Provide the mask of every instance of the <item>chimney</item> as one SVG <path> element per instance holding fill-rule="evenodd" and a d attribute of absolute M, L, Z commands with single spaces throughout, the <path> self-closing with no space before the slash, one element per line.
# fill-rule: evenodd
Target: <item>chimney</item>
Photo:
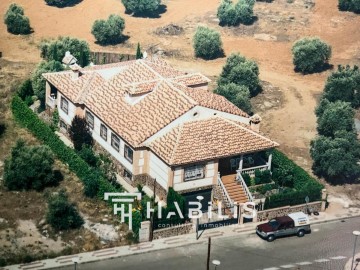
<path fill-rule="evenodd" d="M 77 60 L 68 50 L 65 54 L 64 58 L 62 59 L 62 63 L 67 66 L 73 65 L 76 64 Z"/>
<path fill-rule="evenodd" d="M 74 80 L 78 79 L 81 75 L 80 69 L 82 68 L 79 65 L 75 64 L 74 64 L 70 66 L 70 68 L 73 72 L 72 75 L 72 79 Z"/>
<path fill-rule="evenodd" d="M 260 123 L 262 119 L 261 118 L 258 114 L 254 114 L 250 119 L 249 123 L 250 125 L 250 129 L 258 133 L 260 132 Z"/>

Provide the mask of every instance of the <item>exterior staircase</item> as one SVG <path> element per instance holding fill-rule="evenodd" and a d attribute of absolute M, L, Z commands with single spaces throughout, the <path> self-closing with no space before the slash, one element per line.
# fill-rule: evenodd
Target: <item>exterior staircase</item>
<path fill-rule="evenodd" d="M 248 202 L 249 200 L 243 187 L 237 180 L 236 182 L 236 174 L 232 174 L 234 175 L 228 175 L 221 177 L 222 182 L 229 196 L 232 201 L 238 203 L 236 204 Z"/>

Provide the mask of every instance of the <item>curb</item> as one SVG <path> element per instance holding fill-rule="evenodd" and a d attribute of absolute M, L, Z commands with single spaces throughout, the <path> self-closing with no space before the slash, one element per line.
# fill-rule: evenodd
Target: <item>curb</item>
<path fill-rule="evenodd" d="M 206 243 L 207 234 L 202 237 L 200 234 L 199 239 L 195 240 L 195 234 L 194 236 L 194 240 L 185 241 L 178 243 L 174 246 L 170 246 L 164 245 L 152 249 L 156 243 L 152 242 L 146 242 L 134 245 L 124 246 L 120 248 L 129 248 L 127 249 L 135 248 L 131 253 L 123 254 L 116 254 L 119 252 L 115 252 L 108 257 L 92 257 L 93 260 L 89 260 L 79 263 L 82 265 L 95 262 L 125 257 L 134 255 L 143 254 L 164 250 L 164 249 L 182 247 L 189 245 L 200 244 Z M 26 269 L 26 266 L 28 266 L 35 270 L 46 269 L 60 269 L 64 267 L 71 266 L 73 265 L 71 258 L 74 257 L 84 257 L 84 254 L 93 253 L 107 253 L 107 250 L 114 250 L 114 247 L 109 249 L 102 249 L 94 251 L 66 256 L 62 256 L 56 258 L 37 261 L 27 264 L 15 265 L 11 265 L 0 269 L 0 270 L 21 269 Z M 236 235 L 242 235 L 244 234 L 255 235 L 255 227 L 244 228 L 242 231 L 241 228 L 236 228 L 231 231 L 227 233 L 219 231 L 212 231 L 215 236 L 210 235 L 210 237 L 219 238 L 223 238 L 230 237 Z M 312 225 L 324 224 L 334 222 L 356 218 L 360 218 L 360 214 L 358 215 L 343 217 L 337 217 L 332 219 L 311 221 Z M 47 265 L 45 268 L 46 262 L 49 260 L 64 261 L 64 264 L 60 265 Z M 152 244 L 153 243 L 151 247 L 146 247 L 142 251 L 141 246 Z M 155 241 L 170 239 L 172 238 L 163 238 Z M 44 265 L 36 267 L 35 265 L 40 263 Z"/>

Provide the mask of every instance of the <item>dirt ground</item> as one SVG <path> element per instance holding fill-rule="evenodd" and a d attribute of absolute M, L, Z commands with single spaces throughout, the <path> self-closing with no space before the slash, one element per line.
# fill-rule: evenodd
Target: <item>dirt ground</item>
<path fill-rule="evenodd" d="M 44 0 L 1 0 L 0 5 L 0 14 L 4 14 L 10 3 L 15 2 L 23 6 L 34 30 L 33 34 L 24 37 L 8 34 L 4 23 L 0 21 L 0 50 L 5 60 L 12 61 L 11 70 L 7 70 L 7 76 L 0 72 L 0 108 L 5 108 L 9 98 L 4 90 L 9 84 L 9 79 L 14 80 L 28 76 L 30 71 L 40 58 L 37 46 L 42 39 L 54 38 L 60 35 L 67 35 L 87 40 L 92 50 L 134 53 L 138 42 L 149 52 L 151 47 L 164 52 L 168 61 L 178 68 L 188 71 L 200 72 L 215 80 L 225 62 L 226 58 L 207 61 L 193 58 L 192 37 L 198 25 L 207 25 L 220 31 L 226 56 L 233 52 L 239 52 L 249 58 L 256 60 L 260 68 L 260 77 L 266 86 L 264 92 L 252 100 L 255 109 L 262 116 L 261 130 L 280 144 L 280 148 L 300 165 L 310 171 L 311 161 L 309 154 L 309 143 L 316 135 L 316 121 L 314 110 L 317 100 L 321 94 L 325 80 L 331 71 L 305 76 L 295 73 L 293 69 L 291 50 L 292 44 L 296 39 L 307 36 L 317 36 L 329 43 L 332 47 L 333 53 L 331 64 L 335 67 L 339 64 L 360 64 L 360 16 L 349 12 L 339 12 L 337 6 L 338 0 L 295 0 L 291 3 L 287 0 L 275 0 L 271 3 L 257 2 L 255 6 L 256 21 L 252 26 L 219 27 L 215 12 L 221 0 L 166 0 L 162 2 L 167 6 L 167 11 L 158 18 L 136 18 L 126 14 L 120 0 L 84 0 L 73 7 L 59 8 L 47 6 Z M 91 26 L 96 19 L 106 18 L 113 13 L 119 14 L 125 19 L 126 25 L 124 34 L 130 37 L 124 44 L 103 47 L 96 44 L 91 32 Z M 348 186 L 342 187 L 328 187 L 333 194 L 340 192 L 350 197 L 358 197 L 359 186 Z M 167 26 L 170 22 L 183 28 L 183 32 L 178 35 L 158 35 L 157 28 Z M 6 136 L 24 137 L 28 135 L 25 130 L 14 128 L 11 122 Z M 9 152 L 10 145 L 1 141 L 0 146 L 0 163 Z M 88 206 L 85 214 L 91 216 L 98 211 L 91 202 L 80 203 Z M 79 183 L 70 187 L 74 189 L 73 194 L 80 194 Z M 4 70 L 9 62 L 2 60 L 0 66 Z M 44 200 L 35 196 L 32 200 Z M 2 114 L 9 114 L 3 110 L 0 110 Z"/>

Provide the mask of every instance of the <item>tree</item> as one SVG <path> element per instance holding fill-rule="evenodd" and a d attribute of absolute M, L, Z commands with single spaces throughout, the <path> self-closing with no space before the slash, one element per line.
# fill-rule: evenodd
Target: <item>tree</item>
<path fill-rule="evenodd" d="M 90 146 L 92 146 L 93 142 L 93 141 L 89 127 L 85 118 L 79 117 L 81 116 L 76 115 L 73 119 L 69 130 L 69 134 L 72 141 L 76 150 L 79 151 L 82 149 L 83 145 Z"/>
<path fill-rule="evenodd" d="M 19 140 L 12 149 L 10 157 L 6 159 L 5 163 L 4 180 L 5 186 L 10 190 L 25 190 L 34 189 L 40 191 L 45 187 L 57 184 L 59 179 L 53 173 L 54 156 L 49 147 L 45 146 L 26 146 L 24 141 Z"/>
<path fill-rule="evenodd" d="M 324 94 L 324 98 L 325 98 L 332 102 L 339 100 L 341 101 L 350 102 L 354 108 L 358 108 L 360 105 L 360 71 L 357 65 L 352 68 L 349 66 L 344 67 L 342 66 L 338 66 L 338 70 L 334 72 L 328 77 L 325 85 Z"/>
<path fill-rule="evenodd" d="M 136 59 L 140 59 L 144 56 L 143 55 L 141 51 L 140 43 L 138 43 L 136 53 Z"/>
<path fill-rule="evenodd" d="M 238 17 L 239 22 L 243 24 L 248 24 L 252 23 L 253 19 L 253 9 L 255 2 L 254 0 L 239 0 L 237 4 L 235 6 L 236 13 Z"/>
<path fill-rule="evenodd" d="M 48 61 L 54 60 L 62 63 L 63 56 L 64 57 L 66 52 L 68 51 L 78 60 L 78 64 L 83 67 L 89 65 L 90 61 L 90 49 L 88 43 L 85 41 L 74 38 L 68 37 L 59 37 L 58 39 L 54 40 L 45 41 L 41 42 L 40 47 L 41 53 L 41 57 Z"/>
<path fill-rule="evenodd" d="M 92 33 L 97 41 L 101 44 L 112 44 L 120 42 L 122 37 L 122 33 L 125 27 L 125 23 L 124 19 L 117 15 L 113 14 L 111 14 L 108 18 L 107 20 L 96 20 L 93 25 L 91 34 Z"/>
<path fill-rule="evenodd" d="M 62 7 L 70 6 L 75 4 L 81 2 L 81 0 L 45 0 L 46 3 L 51 6 Z"/>
<path fill-rule="evenodd" d="M 137 15 L 151 15 L 155 13 L 159 9 L 161 2 L 161 0 L 121 0 L 126 10 L 126 13 Z"/>
<path fill-rule="evenodd" d="M 314 162 L 313 167 L 314 172 L 319 176 L 323 176 L 329 181 L 335 183 L 340 183 L 344 181 L 351 181 L 357 178 L 360 173 L 360 167 L 358 163 L 360 158 L 360 144 L 354 132 L 339 131 L 335 133 L 334 139 L 324 136 L 320 136 L 311 142 L 310 154 Z"/>
<path fill-rule="evenodd" d="M 250 101 L 250 92 L 248 88 L 246 86 L 242 85 L 238 85 L 234 83 L 228 83 L 230 84 L 225 84 L 217 85 L 219 86 L 215 89 L 215 93 L 216 93 L 223 96 L 239 108 L 246 112 L 249 114 L 253 113 L 252 112 L 252 107 Z"/>
<path fill-rule="evenodd" d="M 80 227 L 84 224 L 84 220 L 79 214 L 74 204 L 69 202 L 66 193 L 62 190 L 56 195 L 50 196 L 48 203 L 48 211 L 46 215 L 46 220 L 54 229 L 58 230 L 62 230 L 75 229 Z"/>
<path fill-rule="evenodd" d="M 232 54 L 228 57 L 226 62 L 221 73 L 218 81 L 218 85 L 228 84 L 230 83 L 234 83 L 238 85 L 246 86 L 249 90 L 252 97 L 257 95 L 261 90 L 260 82 L 259 77 L 259 69 L 257 64 L 253 61 L 247 59 L 241 55 L 237 53 L 238 54 Z"/>
<path fill-rule="evenodd" d="M 352 11 L 356 13 L 360 13 L 360 1 L 358 0 L 339 0 L 339 5 L 338 3 L 339 10 L 344 11 Z"/>
<path fill-rule="evenodd" d="M 306 38 L 299 40 L 294 44 L 292 49 L 293 57 L 293 62 L 295 66 L 295 70 L 305 74 L 310 73 L 321 71 L 325 68 L 329 61 L 331 56 L 331 46 L 330 46 L 318 38 Z"/>
<path fill-rule="evenodd" d="M 7 26 L 7 31 L 13 34 L 29 34 L 31 30 L 29 19 L 24 15 L 24 11 L 22 7 L 14 3 L 12 3 L 5 14 L 4 18 L 4 22 Z"/>
<path fill-rule="evenodd" d="M 214 59 L 223 54 L 222 43 L 221 38 L 219 32 L 215 31 L 206 27 L 200 26 L 197 29 L 193 39 L 193 44 L 195 52 L 195 56 L 198 57 L 205 59 Z"/>
<path fill-rule="evenodd" d="M 219 20 L 220 25 L 237 26 L 239 23 L 247 24 L 251 23 L 253 19 L 253 9 L 255 1 L 245 0 L 239 0 L 235 6 L 231 0 L 223 0 L 218 8 L 217 16 Z"/>
<path fill-rule="evenodd" d="M 43 73 L 52 72 L 56 72 L 61 71 L 64 69 L 61 63 L 57 61 L 51 60 L 53 61 L 46 62 L 44 61 L 39 64 L 36 69 L 33 73 L 32 78 L 32 86 L 34 93 L 38 98 L 41 102 L 41 107 L 44 108 L 45 106 L 45 99 L 46 85 L 46 81 L 42 76 Z"/>
<path fill-rule="evenodd" d="M 30 79 L 26 79 L 21 85 L 18 90 L 18 94 L 21 99 L 25 101 L 28 106 L 30 106 L 33 102 L 32 96 L 34 95 L 33 89 L 32 87 L 32 83 Z"/>
<path fill-rule="evenodd" d="M 319 135 L 330 137 L 334 137 L 335 133 L 338 131 L 342 131 L 355 132 L 354 121 L 355 112 L 351 107 L 349 103 L 338 101 L 332 103 L 328 103 L 323 109 L 322 114 L 318 113 L 319 115 L 317 122 L 318 124 L 317 128 Z"/>

